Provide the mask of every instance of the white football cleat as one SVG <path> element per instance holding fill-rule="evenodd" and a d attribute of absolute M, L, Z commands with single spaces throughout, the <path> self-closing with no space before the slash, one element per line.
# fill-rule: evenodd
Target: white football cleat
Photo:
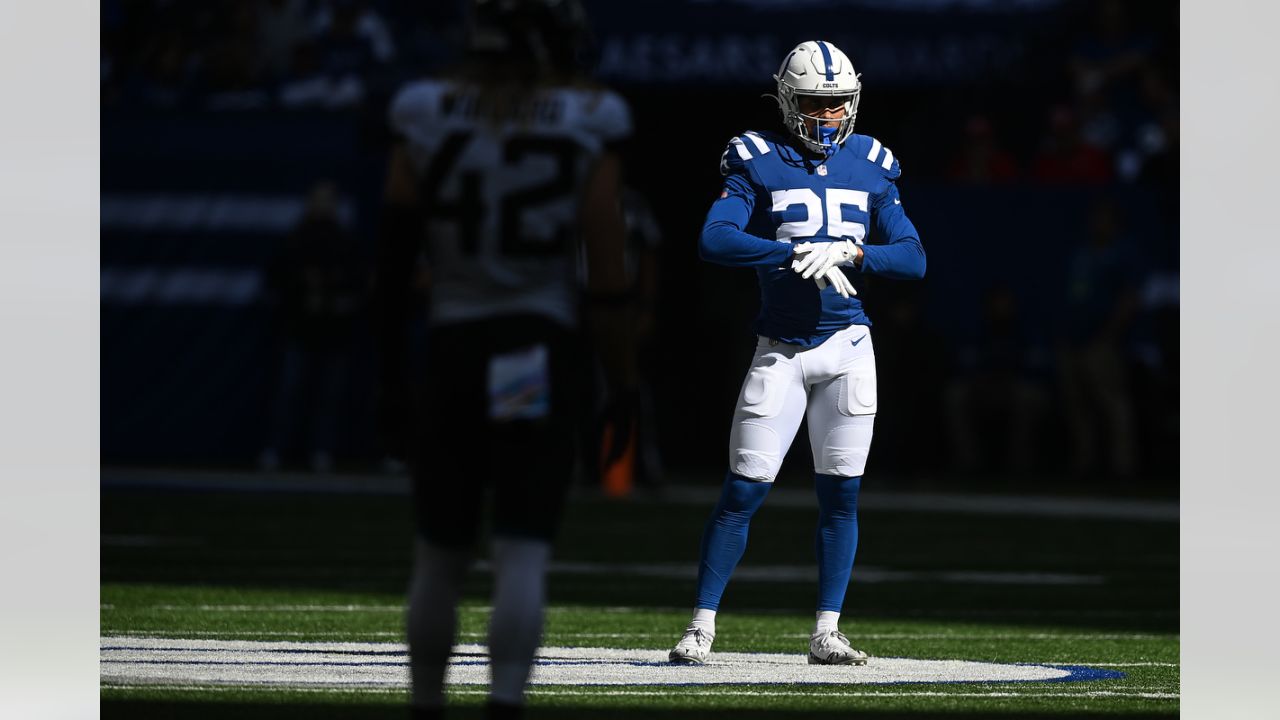
<path fill-rule="evenodd" d="M 709 656 L 714 635 L 701 628 L 692 625 L 686 628 L 682 637 L 675 647 L 669 654 L 669 662 L 688 664 L 704 664 Z"/>
<path fill-rule="evenodd" d="M 865 665 L 868 658 L 867 654 L 851 647 L 846 636 L 836 630 L 811 636 L 810 648 L 808 658 L 808 664 L 849 665 Z"/>

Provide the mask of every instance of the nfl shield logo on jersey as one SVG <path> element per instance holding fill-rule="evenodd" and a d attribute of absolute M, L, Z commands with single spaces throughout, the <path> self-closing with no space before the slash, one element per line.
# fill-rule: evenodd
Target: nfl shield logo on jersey
<path fill-rule="evenodd" d="M 816 170 L 817 174 L 821 176 L 825 176 L 829 173 L 825 164 L 823 165 L 819 165 Z"/>

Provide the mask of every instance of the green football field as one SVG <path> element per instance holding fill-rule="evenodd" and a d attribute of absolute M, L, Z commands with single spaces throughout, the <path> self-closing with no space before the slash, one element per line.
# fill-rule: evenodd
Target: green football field
<path fill-rule="evenodd" d="M 715 493 L 713 484 L 623 503 L 581 495 L 570 503 L 553 567 L 543 655 L 528 696 L 532 718 L 643 717 L 658 712 L 679 717 L 811 717 L 823 712 L 866 717 L 1006 717 L 1115 715 L 1176 716 L 1179 704 L 1178 527 L 1175 519 L 1140 505 L 1083 504 L 1080 512 L 1063 513 L 1050 502 L 892 498 L 868 482 L 859 513 L 861 542 L 840 628 L 873 659 L 865 668 L 813 668 L 803 664 L 815 597 L 812 496 L 795 481 L 775 491 L 753 522 L 749 548 L 720 609 L 713 667 L 674 667 L 660 661 L 689 619 L 699 536 Z M 410 559 L 411 519 L 407 497 L 390 492 L 315 491 L 264 478 L 233 489 L 218 475 L 177 488 L 152 471 L 136 484 L 105 472 L 101 500 L 101 692 L 103 717 L 308 717 L 405 718 L 403 603 Z M 460 619 L 463 670 L 482 672 L 489 576 L 482 563 L 470 578 Z M 463 673 L 449 691 L 456 717 L 480 717 L 485 687 Z"/>

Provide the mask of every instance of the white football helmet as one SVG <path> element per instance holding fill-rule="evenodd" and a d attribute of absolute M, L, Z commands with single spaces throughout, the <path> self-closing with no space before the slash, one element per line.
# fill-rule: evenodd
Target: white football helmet
<path fill-rule="evenodd" d="M 824 41 L 807 41 L 798 45 L 787 55 L 774 78 L 777 83 L 777 98 L 783 117 L 784 126 L 809 149 L 819 154 L 829 155 L 852 133 L 861 89 L 861 83 L 850 59 L 831 43 Z M 844 98 L 845 113 L 834 133 L 811 132 L 809 126 L 820 127 L 823 119 L 800 113 L 798 99 L 799 95 L 821 96 L 828 98 Z"/>

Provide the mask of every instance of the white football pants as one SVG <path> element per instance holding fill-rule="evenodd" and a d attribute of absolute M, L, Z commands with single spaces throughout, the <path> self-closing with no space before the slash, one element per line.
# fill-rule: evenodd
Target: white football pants
<path fill-rule="evenodd" d="M 731 432 L 729 466 L 733 472 L 750 479 L 773 482 L 803 418 L 807 417 L 815 473 L 847 477 L 862 476 L 867 460 L 877 405 L 875 361 L 869 327 L 856 324 L 834 334 L 819 346 L 806 349 L 760 336 L 752 363 L 741 390 Z"/>

